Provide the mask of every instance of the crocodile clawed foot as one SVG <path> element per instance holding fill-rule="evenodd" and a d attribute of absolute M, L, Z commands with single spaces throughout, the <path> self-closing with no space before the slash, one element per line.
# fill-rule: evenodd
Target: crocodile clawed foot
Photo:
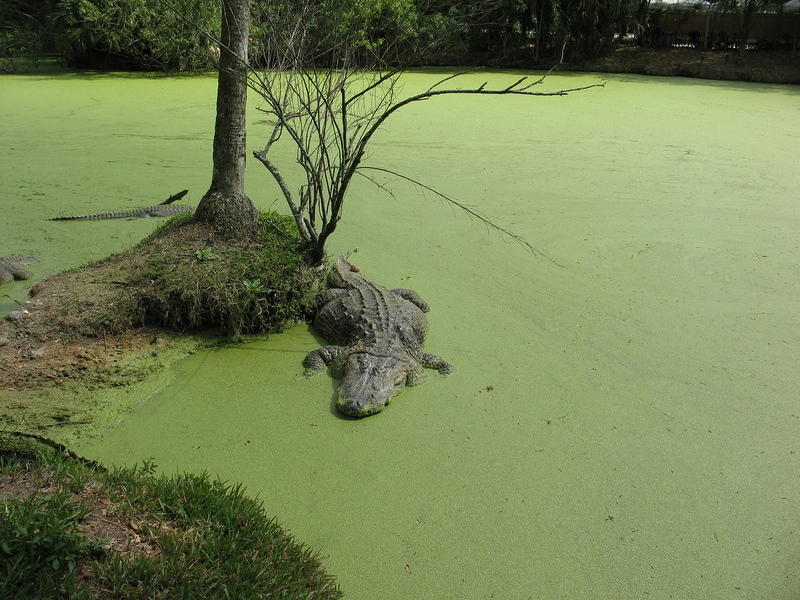
<path fill-rule="evenodd" d="M 443 375 L 447 375 L 453 373 L 453 366 L 437 355 L 427 353 L 422 355 L 420 363 L 427 368 L 436 370 Z"/>
<path fill-rule="evenodd" d="M 424 368 L 420 367 L 411 370 L 407 375 L 406 386 L 411 387 L 419 385 L 425 380 L 426 374 Z"/>
<path fill-rule="evenodd" d="M 305 358 L 302 365 L 305 367 L 304 374 L 306 377 L 310 377 L 322 370 L 327 366 L 331 364 L 336 357 L 341 353 L 343 347 L 337 346 L 325 346 L 309 353 Z"/>

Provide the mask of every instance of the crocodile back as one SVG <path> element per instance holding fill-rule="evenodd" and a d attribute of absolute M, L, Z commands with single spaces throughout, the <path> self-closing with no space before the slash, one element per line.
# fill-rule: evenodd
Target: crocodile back
<path fill-rule="evenodd" d="M 424 314 L 418 307 L 391 291 L 369 280 L 359 272 L 352 271 L 349 264 L 344 257 L 338 257 L 329 283 L 346 290 L 321 307 L 317 314 L 314 325 L 323 337 L 336 344 L 348 346 L 358 341 L 374 342 L 378 340 L 395 339 L 410 349 L 420 349 L 423 343 L 427 326 L 427 320 Z"/>

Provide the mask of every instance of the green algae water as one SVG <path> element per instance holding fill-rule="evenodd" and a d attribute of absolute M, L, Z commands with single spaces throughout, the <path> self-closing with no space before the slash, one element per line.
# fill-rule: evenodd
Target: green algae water
<path fill-rule="evenodd" d="M 532 254 L 407 183 L 386 179 L 396 198 L 358 180 L 329 252 L 352 250 L 364 273 L 385 286 L 415 288 L 432 306 L 427 350 L 452 362 L 457 372 L 406 391 L 381 414 L 359 421 L 340 419 L 332 409 L 334 382 L 325 374 L 306 381 L 299 363 L 322 342 L 303 325 L 271 338 L 197 353 L 178 364 L 173 381 L 151 393 L 119 425 L 79 441 L 75 450 L 105 462 L 130 464 L 152 457 L 164 472 L 205 470 L 244 484 L 300 539 L 319 549 L 349 599 L 719 598 L 790 599 L 798 593 L 800 435 L 798 340 L 800 336 L 800 176 L 795 162 L 800 135 L 800 88 L 628 76 L 606 76 L 607 86 L 560 98 L 445 98 L 414 105 L 392 117 L 375 140 L 368 163 L 417 177 L 524 237 L 548 257 Z M 37 278 L 118 251 L 152 231 L 154 221 L 50 223 L 44 217 L 152 204 L 185 187 L 196 202 L 209 182 L 214 80 L 72 75 L 0 78 L 2 255 L 12 251 L 38 254 Z M 279 193 L 257 161 L 249 161 L 248 192 L 260 208 L 280 207 Z M 548 90 L 597 83 L 601 76 L 561 74 L 545 81 Z M 409 90 L 428 88 L 442 73 L 417 71 L 404 79 Z M 248 145 L 255 150 L 268 132 L 251 109 Z M 520 74 L 483 73 L 465 83 L 511 84 Z M 2 291 L 23 298 L 26 287 L 15 283 Z"/>

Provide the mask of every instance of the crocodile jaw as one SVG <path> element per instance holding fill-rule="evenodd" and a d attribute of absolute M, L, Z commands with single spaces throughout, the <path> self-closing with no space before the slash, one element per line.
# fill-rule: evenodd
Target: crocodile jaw
<path fill-rule="evenodd" d="M 343 376 L 336 403 L 338 411 L 344 415 L 359 418 L 371 415 L 381 411 L 403 388 L 412 365 L 410 360 L 405 357 L 375 355 L 364 352 L 350 354 L 342 370 Z"/>

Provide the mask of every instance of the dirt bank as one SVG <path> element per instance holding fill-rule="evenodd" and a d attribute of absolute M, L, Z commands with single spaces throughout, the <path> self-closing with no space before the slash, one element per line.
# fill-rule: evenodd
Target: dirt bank
<path fill-rule="evenodd" d="M 560 70 L 605 72 L 614 73 L 630 73 L 660 76 L 675 76 L 707 79 L 745 81 L 767 83 L 800 84 L 800 54 L 787 51 L 750 51 L 741 53 L 737 51 L 705 51 L 689 48 L 656 49 L 633 47 L 620 47 L 606 57 L 580 63 L 563 64 Z"/>

